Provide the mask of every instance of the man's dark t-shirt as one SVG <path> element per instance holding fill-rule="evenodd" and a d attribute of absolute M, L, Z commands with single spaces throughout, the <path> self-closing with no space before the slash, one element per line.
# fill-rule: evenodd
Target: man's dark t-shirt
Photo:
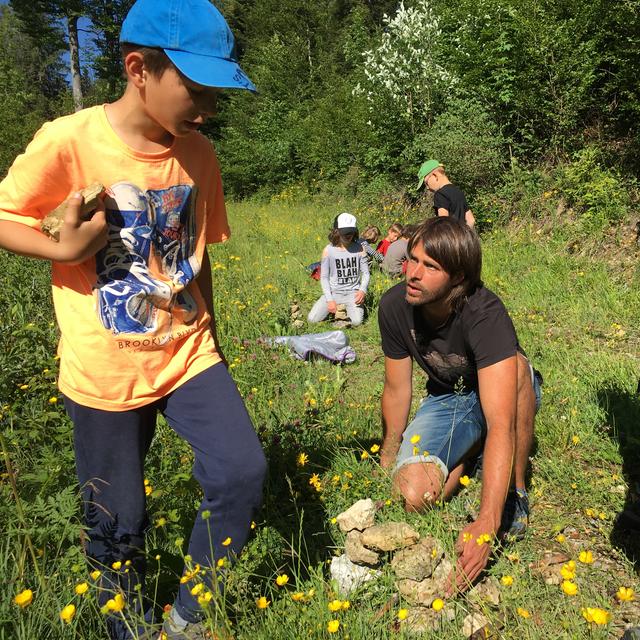
<path fill-rule="evenodd" d="M 428 375 L 427 390 L 432 395 L 453 393 L 457 390 L 465 391 L 478 390 L 477 370 L 499 362 L 516 354 L 520 349 L 513 324 L 503 304 L 497 296 L 483 286 L 479 286 L 468 298 L 460 311 L 454 312 L 442 326 L 434 329 L 424 321 L 420 308 L 408 304 L 405 298 L 406 284 L 400 283 L 387 291 L 381 299 L 378 316 L 384 355 L 392 359 L 413 358 Z"/>
<path fill-rule="evenodd" d="M 449 216 L 455 218 L 460 222 L 465 223 L 465 213 L 469 208 L 464 194 L 459 188 L 452 184 L 446 184 L 433 193 L 435 215 L 438 216 L 438 209 L 443 208 L 449 212 Z"/>

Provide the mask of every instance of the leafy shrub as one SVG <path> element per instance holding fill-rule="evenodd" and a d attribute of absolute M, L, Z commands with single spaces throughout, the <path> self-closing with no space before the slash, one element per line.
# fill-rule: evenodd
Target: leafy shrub
<path fill-rule="evenodd" d="M 585 223 L 596 226 L 618 222 L 623 219 L 630 209 L 630 197 L 622 179 L 616 171 L 603 166 L 600 161 L 600 152 L 595 146 L 588 146 L 577 153 L 573 161 L 560 172 L 558 184 L 568 203 L 578 214 Z"/>

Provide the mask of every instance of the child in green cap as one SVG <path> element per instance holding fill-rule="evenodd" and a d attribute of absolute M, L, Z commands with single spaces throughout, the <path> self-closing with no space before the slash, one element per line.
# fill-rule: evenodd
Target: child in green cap
<path fill-rule="evenodd" d="M 434 195 L 434 211 L 436 216 L 450 216 L 461 222 L 465 222 L 472 228 L 475 223 L 475 218 L 467 203 L 465 195 L 459 188 L 452 184 L 445 173 L 443 165 L 432 159 L 423 163 L 418 172 L 419 181 L 417 189 L 421 189 L 425 185 Z"/>

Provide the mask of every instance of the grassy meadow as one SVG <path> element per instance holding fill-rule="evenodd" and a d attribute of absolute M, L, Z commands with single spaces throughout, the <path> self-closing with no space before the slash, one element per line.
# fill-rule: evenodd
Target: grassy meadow
<path fill-rule="evenodd" d="M 328 561 L 342 550 L 343 538 L 333 518 L 358 499 L 369 497 L 382 502 L 378 521 L 405 519 L 421 532 L 438 536 L 449 550 L 478 500 L 479 482 L 473 481 L 448 504 L 425 515 L 406 514 L 390 494 L 390 480 L 376 463 L 381 433 L 379 403 L 383 381 L 383 361 L 376 318 L 378 298 L 393 283 L 379 273 L 373 274 L 368 299 L 369 315 L 362 327 L 346 330 L 358 356 L 356 362 L 340 368 L 323 361 L 299 362 L 283 348 L 269 348 L 260 337 L 329 330 L 330 324 L 292 329 L 290 307 L 298 302 L 305 315 L 320 293 L 320 284 L 310 278 L 303 267 L 319 258 L 332 219 L 350 204 L 297 202 L 287 193 L 267 204 L 241 203 L 228 206 L 234 236 L 227 244 L 211 247 L 218 331 L 233 376 L 247 404 L 270 462 L 264 502 L 248 546 L 229 576 L 224 600 L 209 603 L 211 625 L 226 626 L 239 639 L 349 638 L 353 640 L 410 637 L 397 619 L 405 603 L 392 600 L 394 585 L 389 569 L 340 604 L 329 578 Z M 501 605 L 485 611 L 501 639 L 617 639 L 628 623 L 640 624 L 640 606 L 616 597 L 621 586 L 639 591 L 635 563 L 639 542 L 616 526 L 616 516 L 639 489 L 640 399 L 635 393 L 640 371 L 638 354 L 640 295 L 635 238 L 624 225 L 595 237 L 567 218 L 555 218 L 552 202 L 545 218 L 533 220 L 521 217 L 483 234 L 485 284 L 502 298 L 511 313 L 523 347 L 545 379 L 530 473 L 531 523 L 525 539 L 498 550 L 487 572 L 501 580 Z M 94 640 L 105 638 L 104 616 L 98 609 L 80 547 L 81 523 L 69 423 L 56 388 L 56 329 L 50 301 L 47 264 L 0 254 L 0 423 L 2 427 L 2 458 L 0 462 L 0 640 L 67 638 Z M 199 491 L 190 475 L 191 451 L 160 421 L 146 469 L 149 516 L 147 593 L 159 611 L 173 599 Z M 548 551 L 562 552 L 576 562 L 574 596 L 544 582 L 536 571 Z M 391 203 L 382 210 L 354 208 L 361 228 L 372 222 L 385 230 L 390 220 L 416 221 L 413 215 Z M 462 622 L 470 609 L 464 595 L 445 603 L 455 617 L 424 638 L 463 638 Z M 588 623 L 582 609 L 600 608 L 610 614 Z M 419 371 L 415 374 L 414 399 L 419 400 L 425 380 Z M 13 599 L 28 588 L 33 600 L 20 608 Z M 74 603 L 75 615 L 64 623 L 59 612 Z M 289 582 L 278 586 L 275 579 L 285 574 Z"/>

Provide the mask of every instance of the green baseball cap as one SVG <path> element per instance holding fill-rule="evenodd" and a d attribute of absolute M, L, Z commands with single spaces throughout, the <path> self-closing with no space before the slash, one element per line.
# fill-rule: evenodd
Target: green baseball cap
<path fill-rule="evenodd" d="M 436 160 L 432 159 L 424 162 L 420 167 L 418 173 L 419 182 L 416 188 L 417 191 L 423 186 L 424 182 L 424 178 L 436 169 L 443 166 L 443 165 Z"/>

